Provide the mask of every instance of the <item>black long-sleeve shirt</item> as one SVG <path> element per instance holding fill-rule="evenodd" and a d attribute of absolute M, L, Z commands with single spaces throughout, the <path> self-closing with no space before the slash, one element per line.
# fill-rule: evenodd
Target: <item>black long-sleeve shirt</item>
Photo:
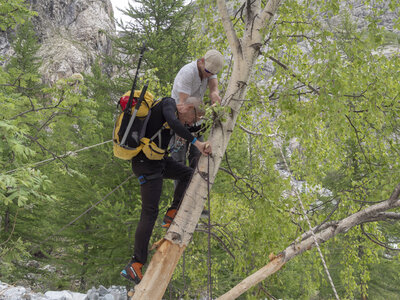
<path fill-rule="evenodd" d="M 146 137 L 151 138 L 162 126 L 166 121 L 171 129 L 165 129 L 161 131 L 161 149 L 167 149 L 169 144 L 170 140 L 174 133 L 186 140 L 192 142 L 194 138 L 188 129 L 181 123 L 177 117 L 177 109 L 175 99 L 167 97 L 162 99 L 162 101 L 153 107 L 151 111 L 151 115 L 148 122 L 145 135 Z M 158 145 L 159 145 L 158 135 L 153 141 Z"/>

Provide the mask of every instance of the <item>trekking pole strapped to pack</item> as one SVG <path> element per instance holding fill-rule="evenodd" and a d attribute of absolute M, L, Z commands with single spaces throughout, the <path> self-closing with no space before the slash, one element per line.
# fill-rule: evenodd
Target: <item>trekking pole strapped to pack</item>
<path fill-rule="evenodd" d="M 138 99 L 136 103 L 135 108 L 131 115 L 124 110 L 121 113 L 117 119 L 114 127 L 113 136 L 113 148 L 114 156 L 125 160 L 129 160 L 136 156 L 139 152 L 143 151 L 147 158 L 153 160 L 161 160 L 164 156 L 166 152 L 164 149 L 161 149 L 161 131 L 170 127 L 165 122 L 163 125 L 151 138 L 145 137 L 147 125 L 151 115 L 151 109 L 163 100 L 154 101 L 153 95 L 150 92 L 146 91 L 147 85 L 140 91 L 136 90 L 134 93 L 134 99 Z M 159 145 L 157 146 L 154 141 L 157 136 L 158 138 Z M 125 143 L 121 142 L 124 136 L 126 136 Z M 122 98 L 127 97 L 129 92 L 127 92 Z"/>
<path fill-rule="evenodd" d="M 148 83 L 146 83 L 142 90 L 139 98 L 135 106 L 135 108 L 130 118 L 129 122 L 125 131 L 122 139 L 120 143 L 120 144 L 123 148 L 126 144 L 127 137 L 130 130 L 135 119 L 138 111 L 141 105 L 148 87 Z M 128 101 L 128 104 L 124 112 L 126 115 L 129 103 Z M 133 93 L 131 92 L 130 98 L 134 99 L 133 98 Z"/>
<path fill-rule="evenodd" d="M 130 112 L 131 111 L 132 103 L 134 95 L 134 91 L 135 91 L 138 74 L 141 64 L 142 59 L 144 54 L 145 49 L 146 50 L 145 46 L 145 42 L 143 42 L 142 48 L 140 54 L 137 69 L 136 67 L 136 71 L 133 84 L 131 90 L 129 97 L 128 103 L 124 109 L 124 111 Z"/>
<path fill-rule="evenodd" d="M 124 94 L 119 101 L 119 105 L 122 109 L 121 113 L 118 117 L 115 124 L 113 132 L 113 151 L 115 156 L 125 160 L 129 160 L 136 156 L 142 150 L 148 158 L 154 160 L 159 160 L 164 157 L 165 151 L 157 146 L 153 141 L 154 137 L 150 138 L 145 137 L 147 125 L 151 114 L 151 108 L 160 102 L 159 100 L 155 102 L 152 94 L 147 91 L 148 85 L 148 81 L 141 90 L 135 90 L 138 73 L 145 48 L 145 44 L 143 44 L 134 80 L 131 91 Z M 156 134 L 160 135 L 161 131 L 169 125 L 165 124 Z M 135 107 L 132 113 L 133 104 Z"/>

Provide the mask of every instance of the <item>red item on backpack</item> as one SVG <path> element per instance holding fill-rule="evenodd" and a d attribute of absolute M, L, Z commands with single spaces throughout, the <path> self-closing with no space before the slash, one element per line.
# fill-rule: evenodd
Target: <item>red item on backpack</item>
<path fill-rule="evenodd" d="M 121 106 L 122 110 L 125 110 L 125 108 L 129 100 L 129 92 L 128 95 L 125 95 L 121 97 L 119 101 L 119 105 Z M 134 107 L 135 106 L 137 102 L 135 98 L 133 98 L 132 102 L 132 106 L 130 107 Z"/>

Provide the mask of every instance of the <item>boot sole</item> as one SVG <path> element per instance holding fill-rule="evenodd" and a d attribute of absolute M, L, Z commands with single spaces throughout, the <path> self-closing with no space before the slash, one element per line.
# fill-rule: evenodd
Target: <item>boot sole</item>
<path fill-rule="evenodd" d="M 140 280 L 135 271 L 131 269 L 131 270 L 135 277 L 133 279 L 126 271 L 126 270 L 121 271 L 120 274 L 123 277 L 137 284 L 139 284 L 141 280 Z"/>

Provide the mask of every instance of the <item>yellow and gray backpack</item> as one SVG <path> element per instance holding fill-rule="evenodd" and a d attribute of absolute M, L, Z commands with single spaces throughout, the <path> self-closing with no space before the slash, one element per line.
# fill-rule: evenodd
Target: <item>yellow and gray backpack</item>
<path fill-rule="evenodd" d="M 142 151 L 148 159 L 155 160 L 161 160 L 164 156 L 166 151 L 155 144 L 153 140 L 160 135 L 163 129 L 167 128 L 168 124 L 166 123 L 158 130 L 156 134 L 149 138 L 145 136 L 147 125 L 151 115 L 151 108 L 158 104 L 162 100 L 154 101 L 154 96 L 149 92 L 147 92 L 147 83 L 141 91 L 135 90 L 132 97 L 130 92 L 125 93 L 119 101 L 119 105 L 123 111 L 118 117 L 115 124 L 113 134 L 113 148 L 114 156 L 126 160 L 130 160 Z M 135 110 L 130 109 L 134 106 Z"/>

